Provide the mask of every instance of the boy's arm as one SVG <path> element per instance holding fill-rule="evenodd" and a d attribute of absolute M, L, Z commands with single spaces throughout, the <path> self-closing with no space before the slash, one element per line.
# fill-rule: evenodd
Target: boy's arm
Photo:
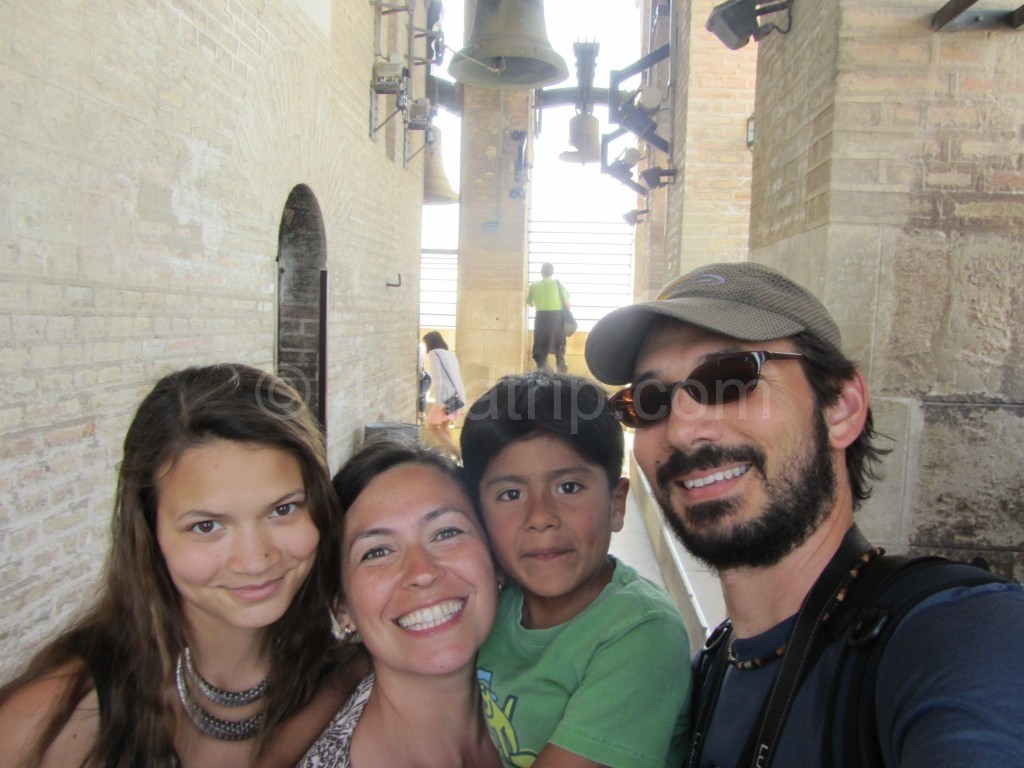
<path fill-rule="evenodd" d="M 561 720 L 533 767 L 538 768 L 608 765 L 614 768 L 661 768 L 669 764 L 681 764 L 689 742 L 689 706 L 691 682 L 688 638 L 678 615 L 654 614 L 637 622 L 627 630 L 603 643 L 588 664 L 581 684 L 572 695 Z M 569 762 L 568 753 L 579 762 Z M 553 751 L 546 757 L 553 746 L 563 754 Z"/>
<path fill-rule="evenodd" d="M 608 767 L 550 743 L 548 743 L 542 750 L 532 765 L 532 768 L 608 768 Z"/>
<path fill-rule="evenodd" d="M 253 768 L 294 768 L 355 690 L 359 683 L 373 669 L 364 654 L 359 654 L 335 669 L 322 684 L 309 703 L 284 723 L 277 731 L 259 756 Z"/>

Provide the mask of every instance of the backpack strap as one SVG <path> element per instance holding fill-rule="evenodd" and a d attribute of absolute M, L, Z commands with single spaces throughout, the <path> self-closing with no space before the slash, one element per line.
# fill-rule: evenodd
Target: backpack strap
<path fill-rule="evenodd" d="M 715 710 L 728 664 L 727 648 L 732 635 L 731 619 L 726 619 L 709 635 L 695 661 L 693 673 L 691 711 L 697 715 L 692 725 L 690 747 L 684 768 L 696 768 L 703 746 L 703 740 Z"/>
<path fill-rule="evenodd" d="M 844 636 L 842 650 L 834 679 L 826 716 L 823 751 L 824 765 L 839 765 L 848 768 L 865 765 L 883 765 L 875 707 L 878 671 L 887 644 L 907 614 L 922 601 L 937 593 L 958 587 L 968 587 L 1006 581 L 982 568 L 937 557 L 913 558 L 886 556 L 877 559 L 866 572 L 847 610 L 843 611 L 830 631 L 835 639 Z M 834 762 L 836 707 L 840 695 L 846 700 L 841 737 L 839 763 Z M 845 684 L 845 693 L 838 689 Z"/>
<path fill-rule="evenodd" d="M 556 280 L 559 290 L 559 296 L 562 306 L 562 308 L 564 311 L 567 299 L 565 288 L 562 283 L 558 280 Z"/>
<path fill-rule="evenodd" d="M 822 628 L 837 607 L 845 600 L 849 583 L 860 574 L 857 564 L 869 562 L 875 554 L 855 524 L 846 534 L 839 547 L 804 599 L 787 643 L 787 649 L 774 684 L 769 694 L 752 743 L 748 742 L 742 765 L 749 765 L 753 768 L 766 768 L 770 765 L 796 693 L 816 661 L 824 645 Z"/>

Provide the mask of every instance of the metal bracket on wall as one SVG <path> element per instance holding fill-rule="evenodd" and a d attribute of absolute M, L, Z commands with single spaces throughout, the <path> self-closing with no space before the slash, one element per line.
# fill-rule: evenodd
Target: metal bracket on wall
<path fill-rule="evenodd" d="M 418 0 L 406 0 L 402 2 L 387 2 L 383 0 L 369 0 L 374 7 L 374 53 L 376 60 L 371 81 L 370 108 L 370 138 L 375 141 L 377 132 L 401 112 L 403 116 L 402 157 L 403 167 L 407 169 L 409 161 L 423 148 L 411 153 L 410 131 L 420 132 L 430 129 L 435 108 L 427 97 L 413 98 L 413 73 L 409 68 L 436 63 L 443 54 L 443 31 L 432 27 L 439 19 L 432 19 L 432 14 L 440 12 L 440 4 L 427 4 L 427 17 L 429 29 L 415 25 L 415 14 Z M 385 57 L 380 47 L 383 17 L 395 13 L 406 13 L 406 52 Z M 377 124 L 377 96 L 391 94 L 396 96 L 396 109 L 381 122 Z M 416 49 L 418 43 L 424 43 L 426 55 L 419 55 Z"/>
<path fill-rule="evenodd" d="M 369 133 L 371 140 L 376 141 L 376 133 L 408 106 L 409 73 L 406 59 L 400 54 L 385 55 L 381 48 L 382 20 L 384 16 L 405 12 L 411 14 L 414 7 L 411 0 L 401 3 L 391 3 L 380 0 L 369 0 L 374 8 L 374 28 L 373 49 L 375 61 L 370 82 L 369 123 Z M 395 95 L 397 107 L 381 122 L 377 123 L 377 96 Z"/>
<path fill-rule="evenodd" d="M 513 199 L 525 199 L 525 186 L 529 179 L 528 173 L 531 166 L 527 157 L 528 132 L 524 130 L 511 130 L 510 135 L 511 140 L 516 143 L 516 151 L 514 159 L 514 182 L 516 186 L 509 189 L 509 197 Z"/>
<path fill-rule="evenodd" d="M 951 31 L 1007 28 L 1020 29 L 1024 24 L 1024 4 L 1013 11 L 970 11 L 978 0 L 950 0 L 932 17 L 931 28 L 935 31 Z"/>
<path fill-rule="evenodd" d="M 629 169 L 608 160 L 610 143 L 629 132 L 666 155 L 671 157 L 671 146 L 669 141 L 657 134 L 658 125 L 651 117 L 630 103 L 624 103 L 620 86 L 623 81 L 656 65 L 671 56 L 671 46 L 666 44 L 653 51 L 622 70 L 613 70 L 610 74 L 610 86 L 608 92 L 608 102 L 609 122 L 620 125 L 617 129 L 601 136 L 601 172 L 610 175 L 640 195 L 645 195 L 651 190 L 633 180 Z"/>
<path fill-rule="evenodd" d="M 668 156 L 672 153 L 670 141 L 658 134 L 658 123 L 626 98 L 620 86 L 623 82 L 652 68 L 672 55 L 671 44 L 664 44 L 621 70 L 611 70 L 608 89 L 593 88 L 591 82 L 580 82 L 576 88 L 539 89 L 534 92 L 535 114 L 535 124 L 539 131 L 541 123 L 541 112 L 544 108 L 572 104 L 580 105 L 580 90 L 586 90 L 590 104 L 606 104 L 608 108 L 608 121 L 620 127 L 601 136 L 601 172 L 612 176 L 639 194 L 645 194 L 650 190 L 638 184 L 616 170 L 608 161 L 608 147 L 611 141 L 629 133 Z M 665 2 L 660 13 L 667 15 L 670 10 Z M 578 59 L 583 51 L 577 50 Z"/>
<path fill-rule="evenodd" d="M 400 94 L 397 104 L 396 109 L 390 114 L 379 124 L 375 124 L 376 116 L 376 102 L 375 97 L 377 93 L 371 89 L 370 132 L 370 136 L 375 139 L 376 133 L 398 114 L 405 111 L 407 104 L 404 94 Z"/>
<path fill-rule="evenodd" d="M 610 85 L 608 93 L 608 102 L 609 122 L 616 124 L 666 154 L 670 154 L 670 146 L 668 141 L 657 134 L 657 125 L 655 121 L 631 104 L 623 102 L 620 85 L 623 81 L 643 72 L 670 56 L 670 45 L 666 44 L 648 54 L 622 70 L 613 70 L 610 74 Z"/>

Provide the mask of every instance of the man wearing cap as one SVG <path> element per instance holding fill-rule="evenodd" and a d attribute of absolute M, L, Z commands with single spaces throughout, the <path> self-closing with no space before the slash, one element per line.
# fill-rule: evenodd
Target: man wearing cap
<path fill-rule="evenodd" d="M 636 427 L 633 449 L 669 524 L 686 548 L 719 573 L 729 621 L 713 634 L 696 660 L 694 740 L 687 766 L 1010 766 L 1024 766 L 1024 651 L 1024 595 L 1019 584 L 1009 584 L 978 569 L 947 563 L 920 563 L 895 575 L 896 562 L 868 544 L 854 524 L 854 509 L 868 497 L 882 451 L 876 445 L 866 380 L 841 350 L 840 331 L 818 299 L 780 273 L 754 262 L 707 265 L 669 283 L 655 300 L 615 310 L 597 323 L 587 341 L 586 360 L 595 377 L 608 384 L 630 384 L 612 400 L 625 425 Z"/>

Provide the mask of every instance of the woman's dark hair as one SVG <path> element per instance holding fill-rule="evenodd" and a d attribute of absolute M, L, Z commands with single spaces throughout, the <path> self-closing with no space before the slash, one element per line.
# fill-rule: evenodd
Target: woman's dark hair
<path fill-rule="evenodd" d="M 448 350 L 449 348 L 442 335 L 436 331 L 430 331 L 424 335 L 422 340 L 428 352 L 438 349 L 443 349 Z"/>
<path fill-rule="evenodd" d="M 801 365 L 816 396 L 818 408 L 822 409 L 836 403 L 842 391 L 843 383 L 852 379 L 856 372 L 855 364 L 834 347 L 803 331 L 792 337 L 796 350 L 806 356 Z M 850 486 L 855 506 L 868 499 L 873 491 L 869 481 L 877 481 L 882 477 L 879 465 L 883 457 L 892 450 L 874 445 L 876 438 L 887 437 L 876 432 L 873 423 L 873 416 L 869 408 L 864 426 L 858 438 L 845 449 L 845 457 Z"/>
<path fill-rule="evenodd" d="M 541 435 L 549 435 L 561 440 L 587 461 L 603 468 L 611 489 L 621 477 L 624 443 L 622 428 L 609 404 L 606 392 L 595 382 L 587 378 L 539 370 L 524 374 L 504 377 L 470 407 L 461 433 L 461 446 L 465 473 L 474 500 L 479 503 L 479 484 L 490 463 L 510 444 Z"/>
<path fill-rule="evenodd" d="M 370 439 L 348 459 L 335 475 L 332 482 L 343 516 L 369 484 L 378 476 L 401 465 L 416 464 L 433 468 L 451 479 L 468 494 L 463 474 L 452 460 L 431 447 L 400 435 L 382 434 Z"/>
<path fill-rule="evenodd" d="M 261 746 L 280 724 L 307 702 L 341 653 L 332 634 L 329 598 L 339 577 L 338 527 L 335 521 L 337 502 L 330 483 L 322 434 L 298 393 L 279 377 L 245 365 L 227 364 L 188 368 L 163 377 L 142 401 L 128 430 L 118 480 L 109 554 L 98 601 L 77 623 L 42 650 L 21 675 L 0 689 L 0 704 L 25 685 L 69 664 L 75 670 L 66 694 L 36 746 L 32 759 L 37 765 L 83 697 L 95 688 L 100 701 L 99 737 L 86 763 L 122 766 L 179 764 L 172 740 L 175 724 L 174 672 L 176 660 L 187 644 L 181 599 L 170 578 L 155 532 L 160 477 L 190 448 L 222 440 L 283 450 L 294 456 L 301 466 L 307 504 L 319 535 L 315 565 L 283 616 L 266 630 L 264 644 L 271 663 Z"/>

